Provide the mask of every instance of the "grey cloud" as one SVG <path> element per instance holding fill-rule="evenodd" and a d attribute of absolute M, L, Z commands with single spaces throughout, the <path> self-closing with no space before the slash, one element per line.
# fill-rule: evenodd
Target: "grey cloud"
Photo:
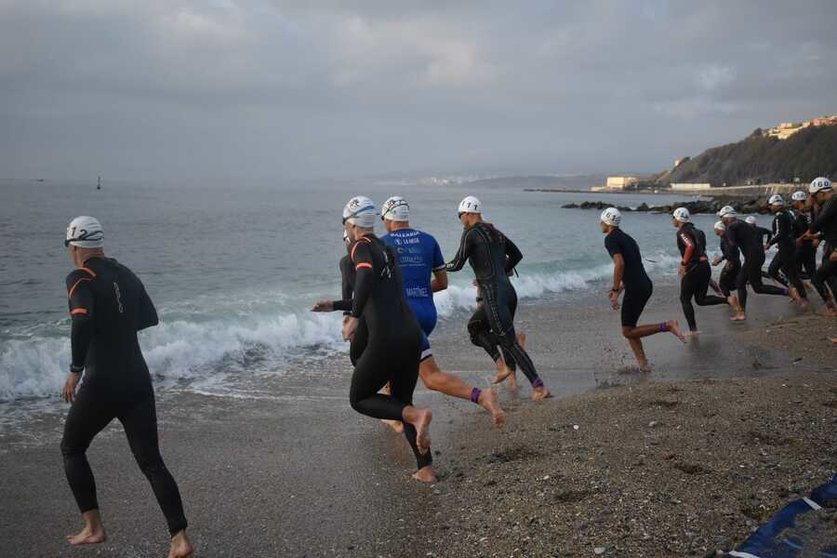
<path fill-rule="evenodd" d="M 455 172 L 551 172 L 656 170 L 679 156 L 739 138 L 758 126 L 835 112 L 837 39 L 831 29 L 837 9 L 832 1 L 671 2 L 663 0 L 566 2 L 433 1 L 420 3 L 277 0 L 154 1 L 125 3 L 94 0 L 61 3 L 7 0 L 0 8 L 0 119 L 4 126 L 0 160 L 6 174 L 56 176 L 105 173 L 130 177 L 186 176 L 339 176 L 422 171 Z"/>

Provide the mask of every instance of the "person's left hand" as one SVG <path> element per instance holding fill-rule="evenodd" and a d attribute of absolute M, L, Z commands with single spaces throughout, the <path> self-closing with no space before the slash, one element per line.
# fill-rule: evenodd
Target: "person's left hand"
<path fill-rule="evenodd" d="M 681 277 L 685 276 L 686 272 L 686 268 L 684 265 L 680 264 L 678 268 L 678 275 Z"/>
<path fill-rule="evenodd" d="M 619 308 L 619 292 L 616 292 L 612 290 L 609 293 L 609 298 L 613 310 L 618 310 Z"/>
<path fill-rule="evenodd" d="M 353 337 L 358 326 L 358 319 L 351 316 L 347 316 L 344 320 L 342 330 L 342 336 L 344 340 L 350 341 Z"/>
<path fill-rule="evenodd" d="M 69 372 L 64 385 L 61 391 L 61 396 L 64 401 L 68 403 L 72 403 L 74 398 L 76 388 L 80 379 L 81 373 L 77 373 Z"/>

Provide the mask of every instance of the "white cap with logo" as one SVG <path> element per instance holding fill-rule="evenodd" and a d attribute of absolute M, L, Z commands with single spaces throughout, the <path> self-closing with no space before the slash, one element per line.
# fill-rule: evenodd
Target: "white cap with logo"
<path fill-rule="evenodd" d="M 374 227 L 376 215 L 376 211 L 374 203 L 371 199 L 365 196 L 354 196 L 345 206 L 343 212 L 343 219 L 344 223 L 347 221 L 356 226 L 364 228 L 370 228 Z"/>
<path fill-rule="evenodd" d="M 460 203 L 458 209 L 458 213 L 481 213 L 481 204 L 480 200 L 473 196 L 466 196 Z"/>
<path fill-rule="evenodd" d="M 72 220 L 67 228 L 65 239 L 65 247 L 70 245 L 82 248 L 102 248 L 104 241 L 104 235 L 102 226 L 97 219 L 89 216 L 79 216 Z"/>
<path fill-rule="evenodd" d="M 400 196 L 392 196 L 383 203 L 381 210 L 381 216 L 383 219 L 402 222 L 409 221 L 410 208 L 406 199 Z"/>

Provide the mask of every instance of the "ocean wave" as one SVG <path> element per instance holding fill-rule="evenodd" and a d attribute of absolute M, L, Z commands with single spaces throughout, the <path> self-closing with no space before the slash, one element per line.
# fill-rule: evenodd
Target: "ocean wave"
<path fill-rule="evenodd" d="M 340 313 L 321 314 L 299 309 L 293 311 L 287 310 L 274 316 L 230 314 L 226 319 L 203 316 L 201 320 L 179 319 L 168 321 L 164 312 L 160 325 L 140 333 L 140 340 L 147 363 L 155 378 L 170 381 L 206 380 L 210 377 L 264 370 L 280 371 L 282 362 L 288 359 L 333 354 L 347 349 L 340 336 Z M 5 342 L 0 357 L 0 400 L 50 396 L 58 393 L 65 380 L 70 360 L 70 347 L 68 338 L 34 336 L 27 339 L 14 339 Z M 525 272 L 513 279 L 519 298 L 529 299 L 551 294 L 590 289 L 597 283 L 608 279 L 612 273 L 612 263 L 601 263 L 584 269 L 557 269 L 551 272 Z M 454 283 L 445 291 L 436 294 L 435 300 L 440 317 L 444 319 L 457 312 L 474 308 L 476 289 L 468 283 Z M 646 267 L 653 277 L 676 274 L 679 258 L 661 252 L 645 258 Z"/>

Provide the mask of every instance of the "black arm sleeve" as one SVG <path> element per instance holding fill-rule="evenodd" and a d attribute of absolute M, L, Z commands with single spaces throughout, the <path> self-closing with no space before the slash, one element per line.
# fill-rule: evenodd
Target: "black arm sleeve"
<path fill-rule="evenodd" d="M 507 274 L 511 272 L 524 257 L 518 247 L 506 236 L 505 247 L 507 259 L 506 260 L 505 270 Z"/>
<path fill-rule="evenodd" d="M 790 237 L 790 236 L 786 214 L 781 213 L 776 216 L 776 234 L 769 238 L 767 245 L 771 246 L 778 243 L 782 238 L 786 236 Z"/>
<path fill-rule="evenodd" d="M 89 283 L 92 277 L 78 269 L 67 277 L 68 301 L 71 320 L 71 350 L 72 358 L 70 370 L 77 373 L 84 369 L 87 353 L 94 334 L 94 299 Z"/>
<path fill-rule="evenodd" d="M 467 261 L 469 256 L 468 247 L 469 230 L 463 231 L 463 232 L 458 250 L 453 260 L 447 263 L 445 267 L 446 271 L 451 272 L 455 272 L 461 270 Z"/>
<path fill-rule="evenodd" d="M 374 287 L 374 275 L 371 245 L 368 241 L 359 240 L 352 251 L 352 262 L 355 267 L 355 277 L 354 294 L 351 315 L 356 318 L 360 317 Z"/>
<path fill-rule="evenodd" d="M 144 287 L 141 285 L 139 296 L 139 306 L 137 316 L 137 331 L 158 325 L 159 319 L 155 308 Z"/>

